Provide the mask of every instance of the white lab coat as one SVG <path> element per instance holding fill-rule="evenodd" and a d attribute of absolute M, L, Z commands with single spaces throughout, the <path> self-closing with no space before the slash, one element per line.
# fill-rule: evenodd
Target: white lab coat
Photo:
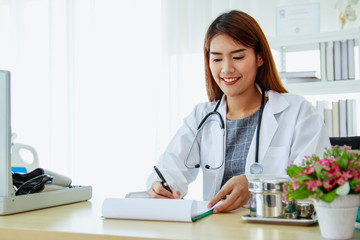
<path fill-rule="evenodd" d="M 330 147 L 329 137 L 320 115 L 303 97 L 288 93 L 278 93 L 270 90 L 266 92 L 268 100 L 264 108 L 260 130 L 259 149 L 259 162 L 263 168 L 263 174 L 276 175 L 286 175 L 286 167 L 293 161 L 299 165 L 305 156 L 316 154 L 322 157 L 325 147 Z M 189 183 L 195 180 L 199 172 L 199 168 L 188 169 L 184 164 L 185 159 L 194 137 L 197 127 L 206 114 L 214 110 L 216 102 L 199 103 L 189 116 L 185 118 L 183 126 L 177 132 L 160 158 L 158 166 L 170 186 L 180 191 L 182 197 L 186 195 Z M 208 200 L 214 197 L 220 189 L 224 171 L 223 156 L 223 139 L 218 117 L 212 115 L 210 123 L 206 124 L 198 136 L 189 158 L 187 165 L 191 167 L 200 162 L 203 173 L 203 198 Z M 246 159 L 245 175 L 250 176 L 250 165 L 255 162 L 256 129 Z M 226 100 L 223 96 L 218 111 L 226 123 Z M 147 179 L 147 188 L 149 189 L 153 182 L 159 180 L 154 172 Z M 206 163 L 213 168 L 221 167 L 215 170 L 205 168 Z"/>

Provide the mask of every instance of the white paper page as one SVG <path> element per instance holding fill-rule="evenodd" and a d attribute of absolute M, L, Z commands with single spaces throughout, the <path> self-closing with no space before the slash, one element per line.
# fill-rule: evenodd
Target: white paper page
<path fill-rule="evenodd" d="M 104 200 L 102 208 L 102 214 L 104 218 L 132 219 L 141 220 L 151 220 L 170 221 L 174 221 L 191 222 L 191 210 L 195 200 L 167 199 L 155 199 L 133 198 L 109 198 Z"/>
<path fill-rule="evenodd" d="M 207 206 L 209 202 L 210 201 L 194 201 L 192 212 L 191 216 L 193 217 L 198 216 L 213 209 L 221 204 L 223 202 L 219 202 L 213 206 L 213 207 L 209 209 Z"/>

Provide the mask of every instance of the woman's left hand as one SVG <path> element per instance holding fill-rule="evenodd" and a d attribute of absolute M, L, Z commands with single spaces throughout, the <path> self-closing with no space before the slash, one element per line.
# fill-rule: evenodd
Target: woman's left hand
<path fill-rule="evenodd" d="M 223 202 L 223 203 L 214 209 L 213 213 L 228 212 L 243 206 L 247 203 L 250 197 L 250 193 L 248 189 L 248 181 L 245 175 L 241 175 L 239 176 L 235 176 L 228 180 L 226 183 L 209 203 L 208 206 L 210 208 L 212 207 L 226 196 L 228 197 Z"/>

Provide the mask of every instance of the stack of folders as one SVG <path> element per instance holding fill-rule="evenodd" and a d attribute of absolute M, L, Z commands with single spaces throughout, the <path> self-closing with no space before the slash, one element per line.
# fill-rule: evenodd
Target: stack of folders
<path fill-rule="evenodd" d="M 323 118 L 329 134 L 332 137 L 344 137 L 357 136 L 357 108 L 356 106 L 357 104 L 355 99 L 348 99 L 344 100 L 340 100 L 332 102 L 324 101 L 316 101 L 316 108 L 319 112 Z"/>
<path fill-rule="evenodd" d="M 351 80 L 355 79 L 355 39 L 349 39 L 347 40 L 338 41 L 322 42 L 320 44 L 320 52 L 321 70 L 321 74 L 322 78 L 329 81 L 338 80 Z M 326 78 L 322 77 L 326 75 Z"/>
<path fill-rule="evenodd" d="M 279 73 L 281 80 L 285 83 L 293 83 L 310 82 L 314 82 L 321 81 L 321 80 L 318 75 L 318 72 L 316 71 L 300 71 L 298 72 L 281 72 Z"/>

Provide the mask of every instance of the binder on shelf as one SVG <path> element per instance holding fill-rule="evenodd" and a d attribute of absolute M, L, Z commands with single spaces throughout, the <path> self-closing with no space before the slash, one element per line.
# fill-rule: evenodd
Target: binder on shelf
<path fill-rule="evenodd" d="M 327 41 L 326 48 L 326 70 L 327 74 L 326 74 L 328 82 L 329 81 L 333 81 L 334 79 L 334 53 L 333 49 L 334 45 L 332 41 L 328 42 Z"/>
<path fill-rule="evenodd" d="M 353 110 L 352 108 L 353 116 L 353 124 L 352 128 L 353 130 L 354 136 L 358 136 L 359 135 L 357 131 L 357 104 L 356 100 L 353 100 L 352 106 Z"/>
<path fill-rule="evenodd" d="M 337 80 L 341 80 L 342 76 L 341 70 L 342 66 L 341 61 L 341 46 L 340 41 L 335 41 L 334 44 L 334 79 Z"/>
<path fill-rule="evenodd" d="M 352 79 L 351 80 L 355 79 L 355 58 L 354 53 L 355 49 L 354 44 L 355 46 L 355 41 L 354 39 L 351 39 L 347 40 L 347 41 L 348 65 L 348 79 Z"/>
<path fill-rule="evenodd" d="M 326 80 L 326 75 L 327 77 L 326 70 L 326 44 L 325 42 L 321 42 L 320 45 L 320 60 L 321 76 L 321 80 L 324 81 Z"/>
<path fill-rule="evenodd" d="M 339 131 L 339 103 L 337 102 L 332 102 L 332 136 L 334 137 L 338 137 L 340 136 Z"/>
<path fill-rule="evenodd" d="M 342 137 L 346 137 L 347 135 L 347 119 L 346 104 L 346 100 L 339 100 L 339 136 Z"/>
<path fill-rule="evenodd" d="M 320 114 L 323 120 L 325 120 L 325 109 L 328 109 L 329 108 L 329 104 L 328 101 L 322 100 L 324 101 L 318 101 L 320 100 L 316 101 L 316 108 L 317 110 Z"/>
<path fill-rule="evenodd" d="M 325 108 L 324 111 L 324 122 L 329 135 L 329 136 L 333 136 L 333 130 L 332 113 L 332 109 L 328 108 Z"/>
<path fill-rule="evenodd" d="M 348 56 L 347 41 L 345 40 L 343 41 L 341 41 L 341 79 L 343 80 L 347 80 L 348 78 Z"/>
<path fill-rule="evenodd" d="M 353 100 L 351 99 L 346 99 L 346 107 L 347 129 L 347 136 L 353 136 L 355 135 L 353 131 L 353 109 L 352 104 L 353 106 Z"/>

